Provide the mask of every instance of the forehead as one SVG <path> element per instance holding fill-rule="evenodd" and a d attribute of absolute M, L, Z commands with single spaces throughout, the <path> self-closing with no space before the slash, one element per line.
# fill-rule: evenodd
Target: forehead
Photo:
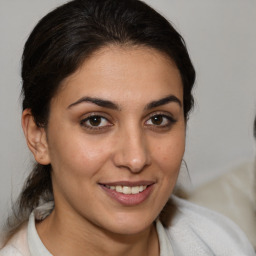
<path fill-rule="evenodd" d="M 67 96 L 74 99 L 83 96 L 88 96 L 106 98 L 122 101 L 131 100 L 141 100 L 148 97 L 152 99 L 168 95 L 171 93 L 175 94 L 182 101 L 183 94 L 182 83 L 179 71 L 173 61 L 166 55 L 154 49 L 145 47 L 127 46 L 107 46 L 94 53 L 90 58 L 86 59 L 78 69 L 61 83 L 59 92 L 56 95 L 58 99 Z"/>

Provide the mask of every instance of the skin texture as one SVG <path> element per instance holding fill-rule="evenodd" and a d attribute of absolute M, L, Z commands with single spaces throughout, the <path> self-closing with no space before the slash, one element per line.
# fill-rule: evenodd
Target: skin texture
<path fill-rule="evenodd" d="M 183 112 L 183 90 L 179 71 L 169 58 L 155 50 L 143 47 L 130 47 L 108 46 L 95 53 L 91 58 L 86 60 L 78 70 L 63 81 L 57 93 L 51 102 L 49 120 L 47 129 L 39 128 L 34 124 L 33 119 L 29 110 L 25 110 L 23 114 L 23 127 L 29 147 L 39 163 L 52 165 L 52 178 L 55 201 L 55 208 L 51 215 L 42 222 L 37 224 L 37 230 L 43 242 L 53 255 L 82 255 L 86 252 L 90 255 L 159 255 L 159 247 L 154 222 L 167 201 L 175 185 L 184 151 L 185 139 L 185 122 Z M 136 182 L 141 183 L 146 181 L 151 184 L 150 191 L 143 201 L 134 205 L 126 205 L 112 198 L 103 188 L 101 184 L 113 184 L 125 182 Z M 84 97 L 105 100 L 114 103 L 104 106 L 100 106 L 96 103 L 80 100 Z M 92 115 L 98 116 L 93 122 Z M 158 101 L 167 97 L 168 101 Z M 157 101 L 159 106 L 151 103 Z"/>

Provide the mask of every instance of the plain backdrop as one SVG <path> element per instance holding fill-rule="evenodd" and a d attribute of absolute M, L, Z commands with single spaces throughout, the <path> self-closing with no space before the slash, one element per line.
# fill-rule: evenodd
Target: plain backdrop
<path fill-rule="evenodd" d="M 197 72 L 197 78 L 194 92 L 196 105 L 188 123 L 187 142 L 185 157 L 191 178 L 192 185 L 196 187 L 220 175 L 239 163 L 253 160 L 255 155 L 255 149 L 252 129 L 256 108 L 256 0 L 248 0 L 148 0 L 147 2 L 170 20 L 185 39 L 188 49 Z M 27 149 L 20 123 L 21 109 L 20 88 L 21 90 L 20 62 L 23 46 L 30 32 L 40 18 L 56 6 L 65 2 L 64 0 L 0 0 L 0 107 L 0 223 L 4 220 L 7 215 L 12 201 L 20 190 L 25 178 L 31 169 L 32 158 Z"/>

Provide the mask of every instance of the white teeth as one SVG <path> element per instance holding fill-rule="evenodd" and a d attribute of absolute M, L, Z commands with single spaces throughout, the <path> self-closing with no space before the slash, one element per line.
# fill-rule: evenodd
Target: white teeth
<path fill-rule="evenodd" d="M 122 193 L 123 191 L 122 186 L 116 186 L 115 189 L 116 191 Z"/>
<path fill-rule="evenodd" d="M 143 191 L 148 187 L 146 186 L 142 186 L 144 185 L 138 186 L 132 186 L 134 187 L 126 186 L 110 186 L 106 185 L 106 187 L 112 190 L 114 190 L 120 193 L 127 194 L 137 194 Z"/>
<path fill-rule="evenodd" d="M 131 194 L 132 192 L 132 188 L 127 186 L 123 186 L 123 193 L 126 194 Z"/>
<path fill-rule="evenodd" d="M 137 185 L 136 187 L 132 187 L 131 191 L 132 189 L 131 193 L 132 191 L 132 194 L 136 194 L 140 192 L 139 188 Z"/>

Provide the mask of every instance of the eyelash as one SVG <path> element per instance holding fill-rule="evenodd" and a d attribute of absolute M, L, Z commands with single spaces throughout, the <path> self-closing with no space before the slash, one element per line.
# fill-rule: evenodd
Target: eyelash
<path fill-rule="evenodd" d="M 95 113 L 94 115 L 93 113 L 89 116 L 80 121 L 80 125 L 86 129 L 91 130 L 96 132 L 98 131 L 105 130 L 113 126 L 113 123 L 108 120 L 109 119 L 105 117 L 100 114 Z M 177 122 L 171 115 L 169 115 L 161 113 L 154 113 L 149 116 L 145 123 L 150 122 L 151 120 L 151 124 L 146 124 L 150 129 L 157 130 L 166 129 L 171 128 L 172 125 Z M 93 118 L 99 118 L 100 120 L 99 124 L 100 124 L 104 121 L 105 122 L 109 124 L 99 126 L 86 123 L 89 122 L 93 121 Z M 157 124 L 152 123 L 152 119 L 154 118 L 158 118 L 160 117 L 161 118 L 160 121 L 167 123 L 163 125 L 161 124 L 157 125 Z"/>
<path fill-rule="evenodd" d="M 155 113 L 151 114 L 149 118 L 146 122 L 151 121 L 152 124 L 149 124 L 150 128 L 155 130 L 156 129 L 158 130 L 162 129 L 166 129 L 171 128 L 173 124 L 177 122 L 178 121 L 174 119 L 171 115 L 160 113 Z M 162 121 L 166 123 L 167 124 L 162 124 L 156 125 L 158 124 L 153 124 L 152 121 L 153 118 L 156 118 L 159 117 L 163 120 Z"/>
<path fill-rule="evenodd" d="M 96 131 L 108 128 L 109 127 L 113 126 L 113 124 L 108 120 L 109 119 L 105 117 L 100 114 L 90 114 L 89 116 L 80 121 L 80 125 L 87 129 Z M 94 126 L 91 124 L 85 124 L 88 122 L 93 121 L 93 117 L 94 119 L 96 118 L 100 118 L 100 122 L 101 124 L 103 119 L 104 120 L 108 123 L 107 125 L 99 126 Z"/>

